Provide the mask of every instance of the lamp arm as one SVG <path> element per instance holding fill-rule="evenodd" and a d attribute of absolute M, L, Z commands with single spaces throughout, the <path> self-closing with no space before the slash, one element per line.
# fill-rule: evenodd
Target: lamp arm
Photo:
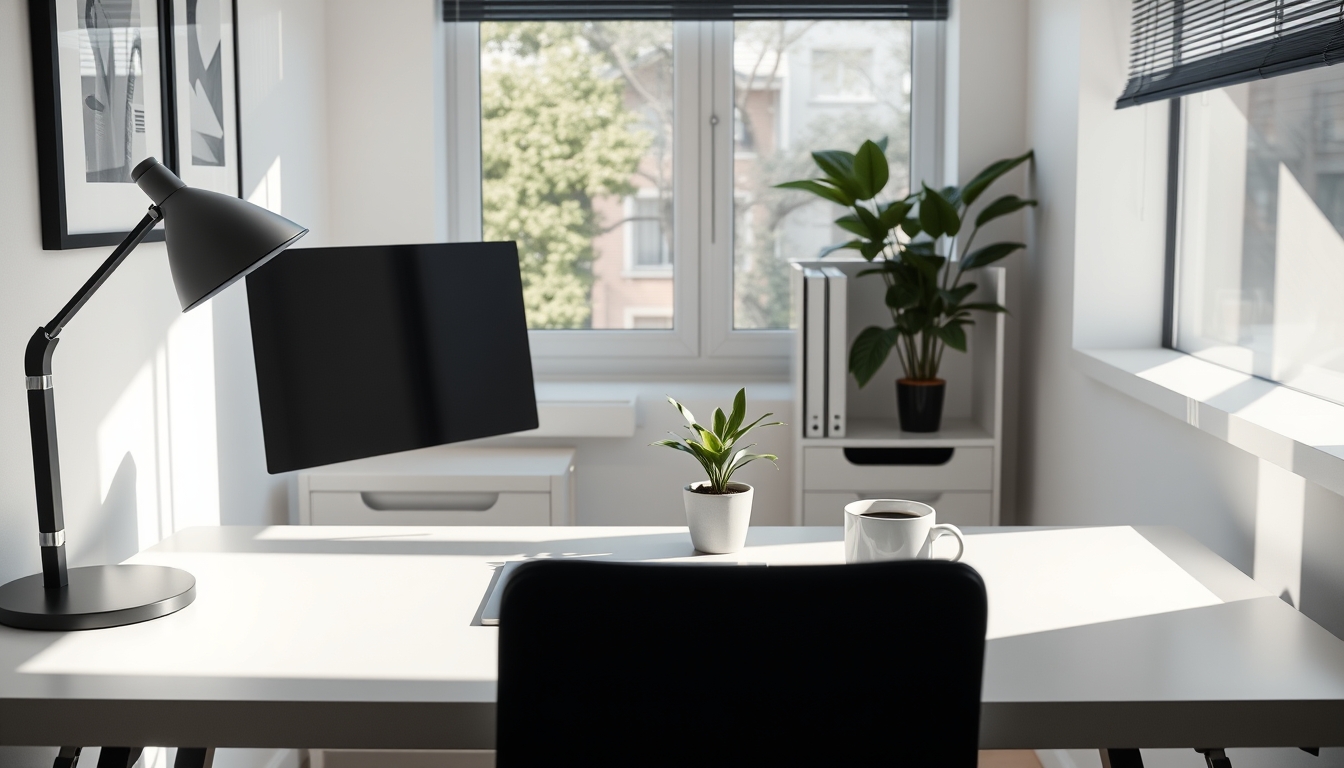
<path fill-rule="evenodd" d="M 28 343 L 25 355 L 25 371 L 42 564 L 43 584 L 46 589 L 59 589 L 68 585 L 64 527 L 51 364 L 60 331 L 162 218 L 156 207 L 151 207 L 148 213 L 47 326 L 36 330 Z"/>
<path fill-rule="evenodd" d="M 146 215 L 130 232 L 122 242 L 93 274 L 52 320 L 43 328 L 47 336 L 54 338 L 101 286 L 130 253 L 148 234 L 163 217 L 157 206 L 151 206 Z"/>

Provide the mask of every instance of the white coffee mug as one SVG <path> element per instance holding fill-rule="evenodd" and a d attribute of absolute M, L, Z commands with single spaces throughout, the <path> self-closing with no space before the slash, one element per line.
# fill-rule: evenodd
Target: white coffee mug
<path fill-rule="evenodd" d="M 914 501 L 885 499 L 867 499 L 845 505 L 845 559 L 847 563 L 858 563 L 891 560 L 930 559 L 933 541 L 945 535 L 954 536 L 958 543 L 958 552 L 951 560 L 959 560 L 964 553 L 964 537 L 955 525 L 936 523 L 936 512 L 932 506 Z"/>

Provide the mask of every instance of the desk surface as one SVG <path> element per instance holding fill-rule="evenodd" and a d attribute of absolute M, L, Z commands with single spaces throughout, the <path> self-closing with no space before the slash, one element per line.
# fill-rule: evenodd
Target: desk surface
<path fill-rule="evenodd" d="M 131 560 L 186 568 L 199 579 L 196 603 L 169 617 L 133 626 L 77 633 L 35 633 L 0 627 L 0 744 L 117 744 L 356 748 L 490 748 L 493 744 L 497 630 L 478 621 L 500 562 L 527 557 L 587 557 L 632 560 L 686 559 L 801 564 L 843 562 L 840 528 L 752 528 L 745 551 L 731 556 L 694 556 L 684 528 L 402 528 L 398 527 L 189 528 Z M 982 573 L 989 591 L 989 626 L 981 727 L 983 748 L 1344 746 L 1344 644 L 1175 528 L 967 528 L 966 560 Z"/>

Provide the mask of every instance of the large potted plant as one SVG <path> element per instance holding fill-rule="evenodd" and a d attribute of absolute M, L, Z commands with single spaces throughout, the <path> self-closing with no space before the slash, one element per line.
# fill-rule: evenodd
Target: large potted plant
<path fill-rule="evenodd" d="M 738 449 L 736 444 L 754 428 L 783 425 L 779 422 L 760 423 L 773 414 L 767 413 L 745 426 L 746 400 L 745 389 L 740 389 L 735 396 L 731 414 L 725 414 L 721 408 L 715 408 L 709 428 L 698 423 L 690 411 L 669 395 L 668 400 L 684 418 L 689 435 L 683 438 L 673 433 L 673 439 L 659 440 L 652 445 L 665 446 L 689 454 L 697 460 L 708 475 L 708 479 L 688 484 L 682 489 L 691 540 L 696 550 L 707 553 L 729 553 L 739 551 L 744 545 L 749 523 L 754 489 L 748 484 L 730 481 L 733 475 L 741 467 L 758 459 L 777 461 L 776 455 L 747 453 L 754 443 Z"/>
<path fill-rule="evenodd" d="M 781 188 L 802 190 L 850 209 L 834 223 L 857 238 L 824 249 L 822 256 L 843 249 L 854 250 L 877 266 L 860 271 L 859 275 L 879 275 L 886 282 L 885 303 L 894 323 L 889 327 L 870 326 L 859 333 L 850 349 L 849 368 L 861 388 L 866 385 L 895 349 L 905 375 L 896 382 L 898 411 L 902 431 L 934 432 L 939 430 L 946 382 L 938 377 L 945 347 L 967 351 L 966 328 L 974 323 L 973 312 L 1006 312 L 996 303 L 967 301 L 978 285 L 962 280 L 969 273 L 994 263 L 1024 247 L 1024 243 L 998 242 L 973 248 L 980 229 L 992 221 L 1037 203 L 1009 193 L 979 208 L 969 234 L 958 241 L 971 208 L 994 181 L 1032 157 L 1032 152 L 991 164 L 963 186 L 934 190 L 927 185 L 899 199 L 879 200 L 889 180 L 885 138 L 879 142 L 865 141 L 856 153 L 823 150 L 812 155 L 823 177 L 780 184 Z"/>

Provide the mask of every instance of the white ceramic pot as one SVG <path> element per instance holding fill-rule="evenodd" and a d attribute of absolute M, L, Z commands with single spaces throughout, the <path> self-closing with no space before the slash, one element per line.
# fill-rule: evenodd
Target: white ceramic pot
<path fill-rule="evenodd" d="M 696 493 L 692 489 L 710 485 L 707 480 L 684 486 L 683 494 L 691 540 L 696 550 L 704 553 L 723 554 L 740 551 L 744 546 L 749 525 L 754 487 L 744 483 L 730 482 L 727 487 L 735 493 L 721 494 Z"/>

